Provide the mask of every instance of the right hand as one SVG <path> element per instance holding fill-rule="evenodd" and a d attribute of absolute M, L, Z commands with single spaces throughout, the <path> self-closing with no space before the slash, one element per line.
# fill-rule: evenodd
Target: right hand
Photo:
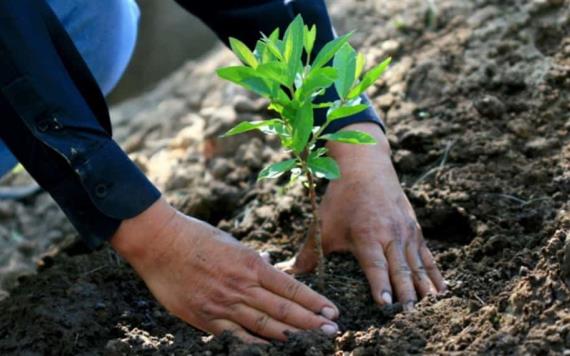
<path fill-rule="evenodd" d="M 320 329 L 332 337 L 339 329 L 332 320 L 337 318 L 339 313 L 334 304 L 305 285 L 286 274 L 277 270 L 259 256 L 255 251 L 244 246 L 227 234 L 206 223 L 183 215 L 170 206 L 164 199 L 160 199 L 144 212 L 133 219 L 125 220 L 110 241 L 112 245 L 132 266 L 142 278 L 158 301 L 173 314 L 199 329 L 216 334 L 227 330 L 247 342 L 264 342 L 264 339 L 287 340 L 286 331 Z"/>

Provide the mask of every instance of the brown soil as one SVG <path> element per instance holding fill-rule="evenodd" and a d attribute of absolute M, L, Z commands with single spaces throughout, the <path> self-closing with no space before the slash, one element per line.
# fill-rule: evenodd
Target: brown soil
<path fill-rule="evenodd" d="M 154 301 L 140 279 L 109 247 L 88 255 L 76 244 L 42 259 L 40 273 L 16 279 L 10 265 L 15 259 L 0 259 L 1 267 L 12 274 L 0 278 L 11 293 L 0 302 L 0 354 L 108 354 L 365 355 L 418 353 L 569 354 L 570 350 L 570 16 L 569 0 L 440 0 L 435 22 L 428 23 L 424 1 L 336 1 L 332 9 L 340 29 L 359 29 L 354 44 L 369 55 L 369 64 L 392 54 L 396 62 L 370 96 L 387 121 L 395 165 L 451 290 L 444 296 L 421 301 L 415 312 L 403 313 L 398 305 L 383 309 L 373 305 L 364 276 L 352 256 L 338 254 L 328 258 L 325 294 L 341 308 L 340 335 L 332 341 L 317 333 L 293 334 L 288 342 L 261 346 L 244 346 L 227 334 L 213 339 L 172 317 Z M 163 190 L 170 201 L 184 212 L 216 224 L 252 247 L 271 252 L 275 261 L 293 256 L 308 220 L 308 203 L 299 187 L 283 193 L 278 182 L 255 184 L 255 173 L 268 161 L 281 159 L 274 142 L 254 135 L 219 141 L 218 135 L 238 120 L 264 117 L 264 103 L 213 77 L 213 69 L 234 60 L 227 52 L 222 51 L 187 65 L 148 95 L 113 110 L 117 137 L 135 160 Z M 20 239 L 3 242 L 20 262 L 40 254 L 46 242 L 62 246 L 72 231 L 44 194 L 27 202 L 0 205 L 0 237 L 19 230 Z M 314 276 L 300 278 L 313 287 Z"/>

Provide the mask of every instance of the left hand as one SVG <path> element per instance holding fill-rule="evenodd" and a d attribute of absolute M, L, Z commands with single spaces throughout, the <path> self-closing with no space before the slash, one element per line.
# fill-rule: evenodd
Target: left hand
<path fill-rule="evenodd" d="M 331 157 L 335 158 L 340 165 L 342 177 L 338 180 L 330 182 L 321 204 L 319 211 L 322 222 L 321 232 L 324 253 L 349 251 L 354 254 L 367 277 L 370 285 L 373 298 L 379 305 L 392 304 L 394 294 L 407 311 L 412 308 L 419 297 L 442 292 L 446 289 L 445 283 L 426 244 L 412 207 L 402 189 L 390 158 L 390 149 L 386 138 L 378 126 L 367 123 L 361 123 L 348 126 L 343 130 L 358 130 L 367 132 L 377 138 L 378 144 L 372 146 L 354 145 L 331 142 L 327 144 Z M 290 273 L 305 273 L 314 270 L 319 261 L 313 245 L 307 241 L 297 256 L 276 266 Z"/>

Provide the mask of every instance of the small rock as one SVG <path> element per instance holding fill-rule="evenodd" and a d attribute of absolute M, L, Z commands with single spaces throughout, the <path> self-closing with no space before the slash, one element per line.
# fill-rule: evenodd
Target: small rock
<path fill-rule="evenodd" d="M 528 155 L 533 156 L 539 155 L 552 147 L 556 143 L 555 140 L 549 139 L 542 137 L 538 137 L 526 143 L 525 147 L 525 151 Z"/>
<path fill-rule="evenodd" d="M 216 178 L 217 179 L 222 179 L 228 175 L 232 170 L 233 168 L 228 159 L 222 158 L 217 157 L 213 159 L 212 159 L 210 163 L 210 168 L 212 176 Z"/>
<path fill-rule="evenodd" d="M 479 99 L 474 101 L 474 105 L 478 112 L 485 117 L 493 119 L 497 119 L 501 118 L 504 113 L 506 112 L 506 108 L 503 102 L 496 97 L 491 95 L 486 95 Z"/>
<path fill-rule="evenodd" d="M 288 212 L 291 210 L 294 204 L 294 198 L 290 196 L 285 195 L 283 196 L 282 196 L 277 199 L 277 203 L 276 210 L 281 214 Z"/>
<path fill-rule="evenodd" d="M 523 119 L 518 118 L 520 119 L 515 119 L 508 121 L 507 126 L 509 129 L 511 131 L 516 135 L 522 138 L 526 138 L 530 136 L 531 130 L 531 128 L 529 124 Z"/>
<path fill-rule="evenodd" d="M 393 105 L 395 101 L 395 97 L 391 93 L 380 96 L 374 100 L 374 101 L 377 106 L 383 110 L 387 110 L 388 109 Z"/>
<path fill-rule="evenodd" d="M 262 99 L 252 99 L 247 97 L 243 95 L 238 95 L 234 101 L 234 108 L 236 112 L 241 113 L 256 113 L 262 111 L 266 105 L 266 102 Z"/>
<path fill-rule="evenodd" d="M 255 214 L 259 219 L 263 221 L 265 220 L 269 220 L 274 218 L 274 209 L 270 206 L 261 206 L 255 210 Z"/>
<path fill-rule="evenodd" d="M 401 43 L 395 40 L 388 40 L 384 42 L 383 42 L 381 46 L 382 51 L 383 51 L 386 56 L 394 56 L 398 51 L 401 47 Z"/>
<path fill-rule="evenodd" d="M 131 347 L 127 342 L 120 339 L 116 339 L 108 341 L 105 347 L 106 351 L 111 355 L 121 355 L 129 353 L 131 351 Z"/>
<path fill-rule="evenodd" d="M 393 158 L 395 164 L 399 171 L 406 173 L 413 172 L 418 166 L 418 160 L 415 154 L 408 150 L 404 149 L 400 149 L 395 151 Z"/>
<path fill-rule="evenodd" d="M 434 128 L 427 125 L 423 126 L 413 127 L 406 128 L 400 132 L 397 133 L 399 140 L 399 145 L 412 151 L 416 151 L 422 150 L 425 146 L 429 144 L 433 141 L 433 137 L 435 133 Z"/>
<path fill-rule="evenodd" d="M 363 356 L 368 355 L 367 349 L 364 347 L 356 347 L 350 354 L 350 356 Z"/>
<path fill-rule="evenodd" d="M 196 115 L 193 115 L 192 124 L 182 129 L 170 143 L 170 147 L 175 148 L 186 148 L 202 140 L 204 135 L 205 120 Z"/>

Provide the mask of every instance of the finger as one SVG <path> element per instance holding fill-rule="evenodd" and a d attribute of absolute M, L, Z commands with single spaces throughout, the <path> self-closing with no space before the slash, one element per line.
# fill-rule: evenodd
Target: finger
<path fill-rule="evenodd" d="M 287 332 L 296 332 L 301 331 L 297 328 L 276 320 L 267 314 L 244 304 L 238 304 L 232 309 L 231 318 L 238 323 L 253 333 L 262 337 L 282 341 L 287 341 Z M 334 323 L 325 331 L 329 331 L 328 335 L 333 336 L 338 329 Z"/>
<path fill-rule="evenodd" d="M 248 332 L 240 326 L 232 321 L 228 320 L 218 319 L 220 320 L 215 320 L 210 323 L 210 331 L 216 335 L 221 335 L 225 330 L 230 332 L 241 340 L 246 343 L 253 344 L 268 344 L 267 341 L 257 337 Z"/>
<path fill-rule="evenodd" d="M 295 257 L 289 260 L 281 262 L 275 265 L 276 268 L 284 272 L 291 274 L 300 274 L 312 272 L 317 266 L 319 262 L 319 257 L 316 251 L 315 244 L 315 239 L 311 238 L 307 238 L 304 243 L 301 249 Z M 311 226 L 310 230 L 307 236 L 311 236 L 313 232 L 313 227 Z"/>
<path fill-rule="evenodd" d="M 338 308 L 329 300 L 302 283 L 296 280 L 292 277 L 266 264 L 260 271 L 259 276 L 259 281 L 262 287 L 288 300 L 295 302 L 307 309 L 322 315 L 328 319 L 332 320 L 337 318 L 339 314 Z"/>
<path fill-rule="evenodd" d="M 443 277 L 434 260 L 433 256 L 431 252 L 424 241 L 423 241 L 420 248 L 420 256 L 424 265 L 425 270 L 439 293 L 441 293 L 447 290 L 447 285 Z"/>
<path fill-rule="evenodd" d="M 407 260 L 412 272 L 412 276 L 414 284 L 416 289 L 419 293 L 422 298 L 429 294 L 436 295 L 437 293 L 436 289 L 425 269 L 423 263 L 419 254 L 419 249 L 416 243 L 409 243 L 406 247 L 406 256 Z"/>
<path fill-rule="evenodd" d="M 259 287 L 252 295 L 251 300 L 247 303 L 252 307 L 266 313 L 274 319 L 297 328 L 305 330 L 315 330 L 327 325 L 331 325 L 330 320 L 316 314 L 312 311 L 307 309 L 292 301 L 279 296 Z"/>
<path fill-rule="evenodd" d="M 386 255 L 388 262 L 390 279 L 397 296 L 399 302 L 404 305 L 405 310 L 413 309 L 413 306 L 417 299 L 411 271 L 404 256 L 402 243 L 401 239 L 396 237 L 387 244 L 386 249 Z"/>
<path fill-rule="evenodd" d="M 366 246 L 362 244 L 355 248 L 354 254 L 365 274 L 370 285 L 373 298 L 379 305 L 393 304 L 393 294 L 390 282 L 388 263 L 384 254 L 384 250 L 380 244 L 372 246 Z"/>

